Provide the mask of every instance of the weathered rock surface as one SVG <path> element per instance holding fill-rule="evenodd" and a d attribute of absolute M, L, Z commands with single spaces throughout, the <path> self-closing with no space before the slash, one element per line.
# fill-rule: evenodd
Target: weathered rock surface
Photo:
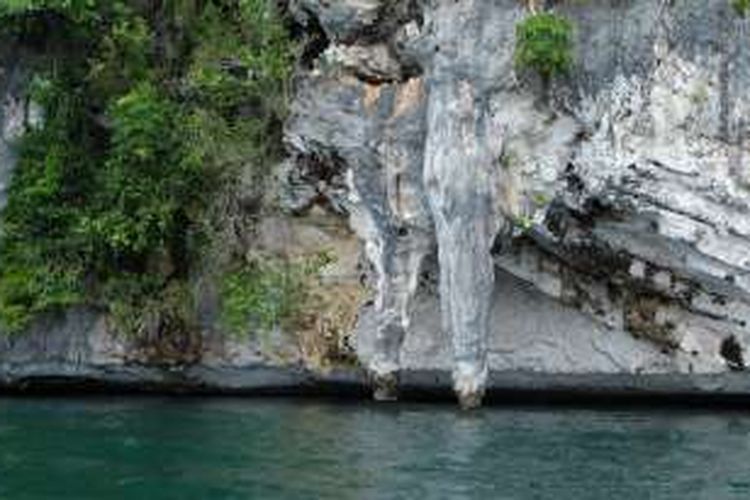
<path fill-rule="evenodd" d="M 33 59 L 34 55 L 28 54 L 16 47 L 11 46 L 0 48 L 0 210 L 5 206 L 7 199 L 7 188 L 16 161 L 14 147 L 27 128 L 40 123 L 42 112 L 28 95 L 28 76 L 27 59 Z"/>
<path fill-rule="evenodd" d="M 6 192 L 12 169 L 15 162 L 11 144 L 23 129 L 24 119 L 24 105 L 21 88 L 19 90 L 18 63 L 14 57 L 6 55 L 3 58 L 0 53 L 0 93 L 0 210 L 6 205 Z"/>
<path fill-rule="evenodd" d="M 381 398 L 392 398 L 398 385 L 433 389 L 452 383 L 465 405 L 476 403 L 486 389 L 750 395 L 750 376 L 745 374 L 745 354 L 750 342 L 750 162 L 748 152 L 750 102 L 750 21 L 739 18 L 724 0 L 556 2 L 554 9 L 575 25 L 575 68 L 545 91 L 532 75 L 519 74 L 514 66 L 515 25 L 529 13 L 517 0 L 337 0 L 292 0 L 289 9 L 301 25 L 318 36 L 318 48 L 299 70 L 285 135 L 290 157 L 279 171 L 279 199 L 296 217 L 323 209 L 347 221 L 362 245 L 337 245 L 339 257 L 348 263 L 346 284 L 356 282 L 361 251 L 371 299 L 363 302 L 354 336 L 357 354 Z M 233 357 L 209 349 L 197 364 L 166 369 L 127 361 L 131 346 L 112 337 L 100 318 L 78 311 L 65 322 L 42 326 L 23 339 L 6 339 L 0 351 L 0 369 L 6 382 L 69 375 L 102 380 L 131 379 L 166 385 L 170 372 L 182 386 L 241 389 L 307 386 L 324 382 L 359 387 L 365 380 L 356 371 L 315 378 L 303 369 L 305 355 L 274 359 L 250 347 Z M 0 182 L 10 163 L 0 141 Z M 297 353 L 299 341 L 280 340 Z M 274 235 L 275 221 L 265 227 Z"/>
<path fill-rule="evenodd" d="M 516 73 L 513 61 L 515 24 L 528 14 L 518 1 L 423 2 L 419 11 L 390 37 L 398 60 L 418 60 L 420 74 L 379 84 L 360 77 L 345 62 L 334 68 L 320 66 L 302 81 L 288 129 L 291 148 L 302 156 L 316 155 L 339 158 L 338 169 L 350 173 L 352 225 L 366 242 L 379 300 L 363 311 L 358 332 L 359 355 L 375 374 L 428 368 L 468 373 L 480 393 L 484 368 L 559 374 L 718 373 L 744 369 L 743 353 L 748 340 L 747 279 L 747 130 L 750 48 L 746 23 L 722 2 L 645 2 L 560 3 L 555 9 L 572 20 L 576 30 L 576 67 L 567 78 L 555 80 L 547 98 L 535 79 Z M 491 300 L 490 248 L 493 237 L 496 283 Z M 368 39 L 332 39 L 333 47 L 368 43 Z M 367 18 L 356 2 L 346 2 L 355 19 Z M 418 275 L 424 279 L 418 287 L 409 286 Z"/>

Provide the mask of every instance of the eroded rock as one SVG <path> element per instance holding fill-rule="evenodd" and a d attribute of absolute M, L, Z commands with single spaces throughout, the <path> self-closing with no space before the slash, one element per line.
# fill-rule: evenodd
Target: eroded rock
<path fill-rule="evenodd" d="M 548 103 L 533 82 L 516 79 L 513 57 L 515 24 L 526 14 L 518 2 L 445 2 L 437 0 L 422 5 L 423 24 L 402 50 L 418 56 L 422 74 L 417 116 L 408 130 L 420 129 L 422 133 L 397 132 L 397 139 L 409 152 L 399 185 L 419 200 L 420 232 L 404 231 L 401 240 L 393 237 L 404 226 L 393 206 L 392 160 L 379 145 L 392 140 L 393 88 L 406 88 L 401 81 L 378 86 L 337 76 L 338 83 L 317 81 L 312 86 L 323 101 L 352 85 L 360 89 L 358 100 L 328 100 L 332 110 L 319 106 L 288 128 L 299 143 L 336 150 L 367 150 L 347 160 L 356 207 L 366 207 L 367 217 L 353 218 L 373 263 L 380 300 L 364 310 L 358 331 L 359 353 L 378 374 L 419 368 L 457 369 L 458 384 L 480 392 L 485 364 L 491 370 L 527 370 L 552 373 L 660 373 L 664 372 L 713 373 L 728 369 L 721 354 L 722 340 L 730 331 L 740 346 L 747 341 L 746 238 L 748 196 L 745 171 L 747 96 L 750 51 L 742 41 L 748 23 L 734 16 L 727 6 L 696 1 L 678 5 L 651 2 L 558 6 L 576 25 L 576 67 L 570 76 L 553 82 Z M 381 257 L 416 240 L 436 242 L 437 264 L 430 273 L 443 279 L 439 288 L 411 290 L 405 326 L 393 328 L 386 311 L 398 310 L 400 289 L 389 284 L 404 272 Z M 346 108 L 356 115 L 348 125 L 328 119 Z M 492 285 L 494 275 L 518 278 L 519 283 Z M 508 220 L 515 222 L 517 241 L 510 245 Z M 405 252 L 423 262 L 432 256 Z M 521 295 L 534 304 L 521 306 Z M 493 250 L 495 271 L 487 255 Z M 355 130 L 369 131 L 357 138 Z"/>
<path fill-rule="evenodd" d="M 278 176 L 280 205 L 290 214 L 265 220 L 256 236 L 269 249 L 290 235 L 283 253 L 319 240 L 334 244 L 352 271 L 337 293 L 329 282 L 312 346 L 293 344 L 306 336 L 279 337 L 280 351 L 292 353 L 275 365 L 303 364 L 319 355 L 316 343 L 344 324 L 357 326 L 344 335 L 369 373 L 378 399 L 393 399 L 401 384 L 446 385 L 450 372 L 463 407 L 479 405 L 486 384 L 495 388 L 668 391 L 674 390 L 750 394 L 743 372 L 750 335 L 750 201 L 748 131 L 750 72 L 749 22 L 735 15 L 728 2 L 635 0 L 628 2 L 556 2 L 554 9 L 575 24 L 575 65 L 569 75 L 555 79 L 546 93 L 533 78 L 517 76 L 514 60 L 515 25 L 529 13 L 517 0 L 332 1 L 294 0 L 289 7 L 299 23 L 316 34 L 297 76 L 285 137 L 289 156 Z M 6 374 L 29 360 L 54 372 L 78 365 L 121 369 L 129 347 L 118 341 L 92 343 L 74 335 L 55 361 L 26 355 L 62 341 L 38 330 L 27 340 L 6 340 L 0 355 Z M 201 382 L 236 387 L 248 382 L 241 370 L 271 364 L 255 342 L 226 343 L 204 338 L 206 352 L 192 373 Z M 313 222 L 321 211 L 345 221 L 362 243 L 354 244 L 351 236 L 326 240 Z M 95 318 L 79 313 L 62 324 L 101 339 Z M 304 378 L 292 370 L 273 384 L 298 384 Z M 355 294 L 353 281 L 361 282 L 369 293 Z"/>

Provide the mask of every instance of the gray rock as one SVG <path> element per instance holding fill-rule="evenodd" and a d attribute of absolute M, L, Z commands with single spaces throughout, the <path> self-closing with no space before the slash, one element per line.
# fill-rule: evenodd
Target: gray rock
<path fill-rule="evenodd" d="M 399 382 L 404 391 L 455 388 L 464 404 L 476 403 L 483 392 L 522 391 L 664 395 L 750 395 L 744 359 L 750 342 L 750 178 L 748 170 L 750 47 L 746 42 L 750 22 L 735 15 L 727 2 L 645 0 L 559 3 L 555 8 L 575 25 L 575 67 L 544 90 L 532 75 L 518 73 L 514 63 L 515 26 L 528 12 L 517 0 L 431 0 L 394 2 L 382 0 L 292 0 L 289 7 L 300 24 L 322 32 L 329 46 L 298 74 L 285 135 L 289 158 L 279 170 L 279 201 L 287 211 L 301 215 L 317 204 L 346 219 L 361 241 L 372 299 L 363 305 L 355 333 L 357 354 L 368 375 L 350 371 L 315 376 L 300 367 L 298 357 L 285 365 L 262 356 L 253 342 L 230 346 L 215 337 L 199 364 L 168 368 L 128 364 L 135 347 L 111 333 L 96 315 L 78 313 L 0 347 L 0 366 L 7 382 L 56 376 L 143 382 L 157 386 L 250 392 L 331 387 L 359 390 L 373 380 L 379 397 L 392 398 Z"/>
<path fill-rule="evenodd" d="M 4 207 L 7 201 L 7 189 L 16 161 L 15 146 L 27 128 L 38 125 L 42 119 L 42 110 L 28 97 L 28 71 L 27 65 L 34 56 L 12 46 L 0 49 L 0 210 Z"/>
<path fill-rule="evenodd" d="M 15 163 L 12 144 L 18 137 L 24 123 L 24 104 L 18 89 L 16 64 L 12 64 L 13 61 L 3 62 L 0 71 L 0 210 L 6 205 L 8 183 Z"/>
<path fill-rule="evenodd" d="M 381 0 L 348 0 L 331 2 L 318 0 L 291 0 L 290 9 L 299 22 L 307 26 L 314 23 L 322 27 L 329 38 L 335 40 L 354 40 L 363 32 L 377 28 L 381 6 L 385 2 Z"/>
<path fill-rule="evenodd" d="M 744 348 L 747 338 L 747 191 L 744 166 L 749 52 L 742 40 L 748 23 L 734 16 L 728 6 L 703 2 L 674 5 L 644 1 L 570 5 L 560 9 L 576 26 L 576 66 L 570 76 L 553 82 L 548 103 L 532 80 L 517 77 L 513 61 L 515 24 L 526 14 L 517 2 L 465 2 L 423 2 L 423 26 L 400 49 L 417 57 L 423 70 L 420 97 L 411 103 L 420 122 L 392 133 L 392 95 L 414 85 L 414 80 L 378 85 L 358 82 L 356 70 L 333 73 L 329 80 L 307 79 L 317 104 L 288 124 L 296 143 L 342 152 L 352 180 L 353 207 L 367 215 L 351 219 L 371 257 L 379 300 L 363 311 L 358 332 L 359 355 L 375 374 L 430 368 L 448 370 L 470 358 L 476 388 L 480 388 L 485 358 L 491 370 L 526 370 L 545 373 L 721 373 L 738 367 L 722 355 L 722 345 L 732 337 Z M 426 262 L 428 241 L 437 241 L 439 291 L 391 286 L 417 274 L 391 262 Z M 402 231 L 404 220 L 390 208 L 402 202 L 408 192 L 421 230 Z M 494 260 L 500 280 L 492 297 L 491 244 L 495 235 Z M 408 166 L 386 155 L 397 143 L 405 150 Z M 358 86 L 359 100 L 341 99 L 337 92 Z M 349 123 L 328 119 L 345 109 L 353 110 Z M 510 220 L 525 228 L 513 232 L 519 239 L 508 242 Z M 398 190 L 392 189 L 393 164 L 399 167 Z M 383 259 L 392 248 L 406 260 Z M 389 317 L 405 318 L 397 328 Z"/>

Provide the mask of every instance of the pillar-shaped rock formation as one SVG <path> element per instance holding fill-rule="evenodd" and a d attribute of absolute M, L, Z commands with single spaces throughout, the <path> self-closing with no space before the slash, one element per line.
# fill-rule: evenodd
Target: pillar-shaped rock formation
<path fill-rule="evenodd" d="M 463 407 L 474 407 L 481 402 L 488 374 L 487 347 L 491 298 L 494 282 L 494 268 L 490 252 L 499 219 L 494 208 L 495 179 L 494 168 L 487 140 L 489 113 L 477 87 L 477 79 L 467 64 L 480 47 L 481 9 L 477 9 L 473 0 L 445 6 L 451 15 L 436 15 L 433 27 L 438 45 L 431 70 L 427 117 L 427 139 L 425 149 L 424 180 L 437 236 L 440 272 L 440 299 L 443 327 L 451 337 L 454 357 L 454 388 Z M 467 37 L 468 30 L 475 34 Z"/>

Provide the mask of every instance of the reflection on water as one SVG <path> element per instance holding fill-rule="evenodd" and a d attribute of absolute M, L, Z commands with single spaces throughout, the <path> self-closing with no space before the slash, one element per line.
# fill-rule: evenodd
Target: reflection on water
<path fill-rule="evenodd" d="M 451 406 L 416 405 L 329 404 L 306 401 L 235 399 L 123 399 L 55 400 L 0 399 L 0 498 L 114 498 L 131 499 L 278 498 L 389 499 L 474 498 L 586 500 L 617 499 L 750 499 L 750 414 L 726 412 L 646 411 L 495 408 L 465 415 Z"/>

